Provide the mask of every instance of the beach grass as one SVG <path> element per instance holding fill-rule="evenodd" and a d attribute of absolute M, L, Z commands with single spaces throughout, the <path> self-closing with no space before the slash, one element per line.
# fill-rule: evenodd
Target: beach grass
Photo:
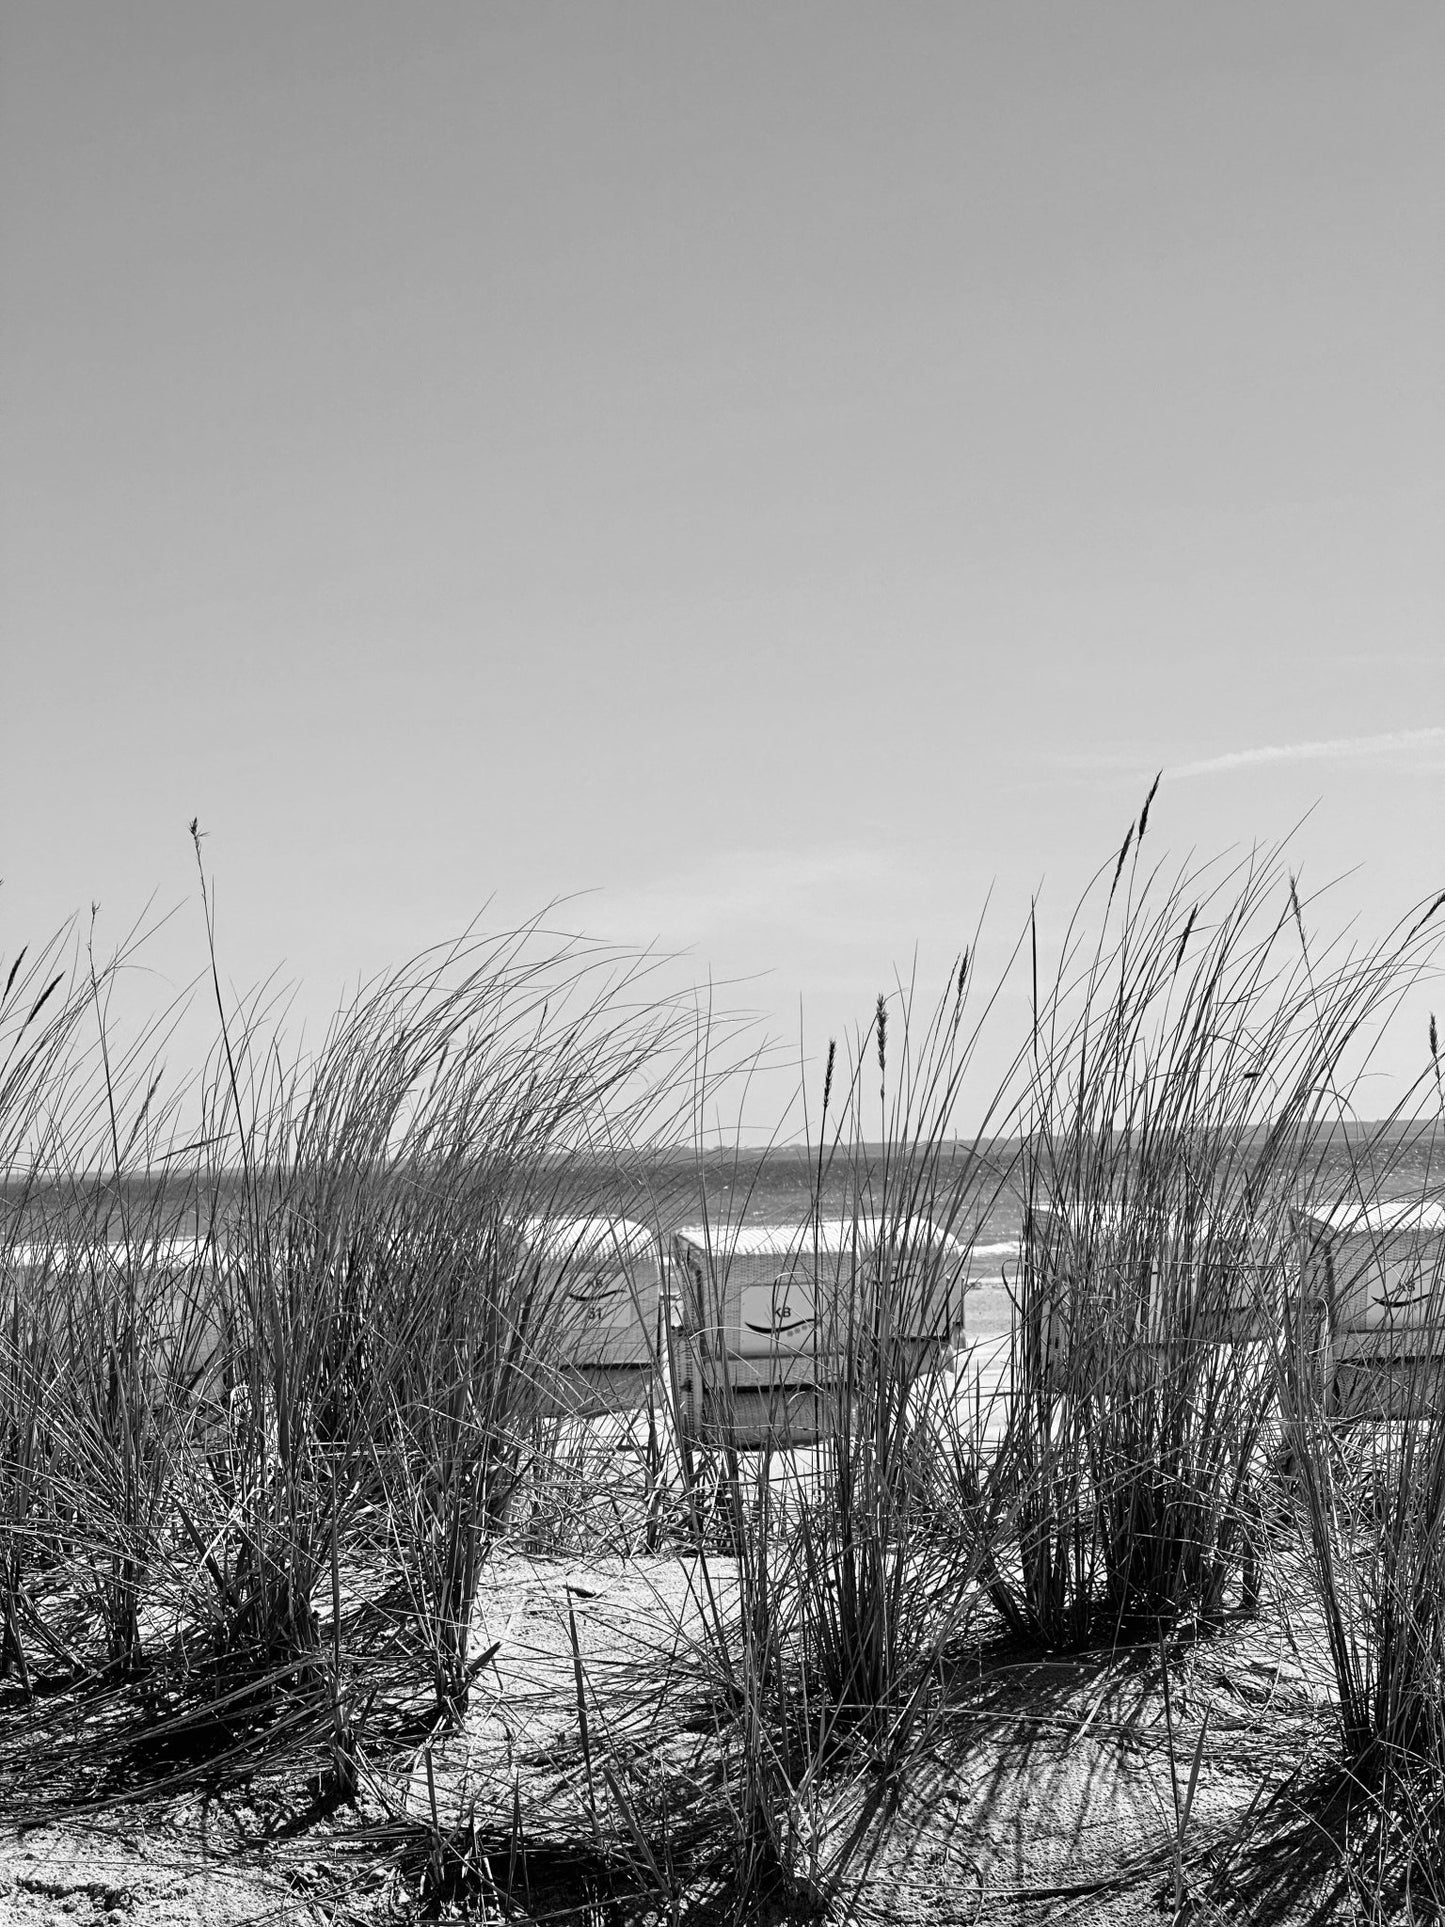
<path fill-rule="evenodd" d="M 900 1840 L 909 1776 L 953 1746 L 995 1648 L 1013 1668 L 1137 1654 L 1165 1683 L 1160 1705 L 1176 1822 L 1159 1863 L 1182 1910 L 1204 1824 L 1194 1811 L 1209 1739 L 1170 1691 L 1186 1642 L 1229 1637 L 1303 1585 L 1328 1659 L 1336 1763 L 1355 1798 L 1338 1865 L 1378 1914 L 1433 1898 L 1445 1824 L 1445 1420 L 1439 1373 L 1418 1369 L 1388 1418 L 1333 1404 L 1327 1313 L 1305 1290 L 1301 1214 L 1346 1195 L 1438 1197 L 1438 1057 L 1387 1127 L 1348 1131 L 1372 1043 L 1433 965 L 1436 901 L 1371 949 L 1319 945 L 1282 849 L 1215 866 L 1150 864 L 1147 806 L 1046 959 L 1032 918 L 1007 968 L 1028 978 L 1030 1018 L 1001 1078 L 980 1089 L 980 1040 L 1005 1008 L 964 951 L 934 996 L 899 982 L 803 1088 L 808 1181 L 791 1248 L 816 1289 L 812 1365 L 766 1435 L 714 1335 L 758 1206 L 744 1181 L 723 1192 L 696 1128 L 724 1078 L 747 1075 L 747 1048 L 658 988 L 652 961 L 535 924 L 423 955 L 356 995 L 312 1054 L 289 1054 L 272 1005 L 226 997 L 207 915 L 217 1048 L 191 1082 L 165 1080 L 166 1013 L 126 1043 L 109 1015 L 112 975 L 71 932 L 12 964 L 0 1009 L 0 1693 L 0 1774 L 31 1815 L 169 1798 L 266 1772 L 314 1777 L 318 1800 L 403 1874 L 404 1904 L 485 1917 L 845 1918 Z M 700 1238 L 697 1306 L 664 1287 L 629 1411 L 577 1414 L 576 1324 L 550 1233 L 623 1198 L 664 1262 L 679 1224 Z M 971 1261 L 1006 1195 L 1021 1225 L 996 1388 L 965 1397 Z M 493 1602 L 498 1568 L 572 1573 L 535 1657 Z M 642 1588 L 623 1658 L 588 1643 L 591 1566 Z M 1417 1350 L 1439 1356 L 1445 1331 L 1438 1241 L 1415 1281 Z M 67 1767 L 45 1736 L 61 1702 L 95 1742 Z M 567 1733 L 528 1762 L 512 1729 Z M 493 1734 L 487 1779 L 453 1770 Z"/>

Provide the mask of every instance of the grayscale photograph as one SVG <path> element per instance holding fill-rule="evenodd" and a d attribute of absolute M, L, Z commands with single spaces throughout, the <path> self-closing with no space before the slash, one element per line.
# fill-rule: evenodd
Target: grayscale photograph
<path fill-rule="evenodd" d="M 0 1927 L 791 1927 L 1421 1927 L 1445 1915 L 1445 4 L 1406 0 L 0 0 Z"/>

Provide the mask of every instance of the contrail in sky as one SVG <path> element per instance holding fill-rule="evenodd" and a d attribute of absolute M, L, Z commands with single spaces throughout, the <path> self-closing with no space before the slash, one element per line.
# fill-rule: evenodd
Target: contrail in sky
<path fill-rule="evenodd" d="M 1435 725 L 1362 737 L 1328 739 L 1264 746 L 1231 752 L 1174 767 L 1168 773 L 1176 778 L 1206 775 L 1248 767 L 1276 763 L 1353 758 L 1421 747 L 1427 744 L 1445 742 L 1445 726 Z"/>

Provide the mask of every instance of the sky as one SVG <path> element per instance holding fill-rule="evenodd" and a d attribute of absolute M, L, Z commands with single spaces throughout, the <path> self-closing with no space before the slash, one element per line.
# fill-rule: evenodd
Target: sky
<path fill-rule="evenodd" d="M 295 985 L 294 1021 L 315 1029 L 348 986 L 473 923 L 499 928 L 542 910 L 584 931 L 678 953 L 675 968 L 809 1056 L 862 1022 L 897 970 L 940 979 L 988 906 L 982 957 L 1000 966 L 1034 895 L 1052 934 L 1164 771 L 1149 838 L 1179 861 L 1283 837 L 1309 890 L 1339 879 L 1318 914 L 1376 937 L 1445 878 L 1445 9 L 1421 4 L 765 4 L 420 4 L 7 0 L 0 18 L 0 877 L 0 957 L 96 903 L 101 948 L 150 915 L 148 995 L 181 988 L 206 962 L 189 820 L 200 819 L 226 982 Z M 1413 1075 L 1438 987 L 1422 986 L 1385 1071 Z"/>

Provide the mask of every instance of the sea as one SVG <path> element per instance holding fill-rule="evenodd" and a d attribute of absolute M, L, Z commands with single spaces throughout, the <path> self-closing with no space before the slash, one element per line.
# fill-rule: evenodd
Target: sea
<path fill-rule="evenodd" d="M 576 1156 L 560 1157 L 541 1182 L 549 1215 L 622 1217 L 651 1229 L 707 1223 L 718 1245 L 741 1226 L 795 1228 L 809 1221 L 815 1198 L 824 1221 L 894 1210 L 908 1193 L 909 1158 L 894 1148 L 875 1143 L 828 1158 L 798 1146 L 730 1146 L 640 1151 L 602 1161 Z M 932 1156 L 933 1198 L 960 1197 L 964 1202 L 949 1226 L 968 1248 L 969 1331 L 1006 1331 L 1012 1319 L 1011 1287 L 1021 1247 L 1023 1208 L 1016 1140 L 945 1144 Z M 1427 1123 L 1393 1127 L 1355 1125 L 1318 1141 L 1311 1155 L 1310 1194 L 1318 1203 L 1365 1196 L 1445 1199 L 1445 1138 Z M 110 1189 L 116 1226 L 138 1207 L 152 1234 L 191 1236 L 203 1230 L 186 1198 L 196 1195 L 182 1173 L 106 1185 L 103 1177 L 80 1189 L 89 1201 L 85 1215 L 93 1229 L 97 1194 Z M 9 1202 L 9 1237 L 22 1243 L 44 1202 L 32 1194 L 23 1206 L 12 1187 L 0 1185 L 0 1207 Z M 218 1202 L 223 1216 L 237 1205 L 236 1185 L 222 1182 Z M 920 1195 L 912 1208 L 939 1219 L 944 1213 Z M 175 1199 L 173 1212 L 158 1197 L 158 1191 Z M 545 1201 L 538 1195 L 527 1208 L 533 1212 Z"/>

